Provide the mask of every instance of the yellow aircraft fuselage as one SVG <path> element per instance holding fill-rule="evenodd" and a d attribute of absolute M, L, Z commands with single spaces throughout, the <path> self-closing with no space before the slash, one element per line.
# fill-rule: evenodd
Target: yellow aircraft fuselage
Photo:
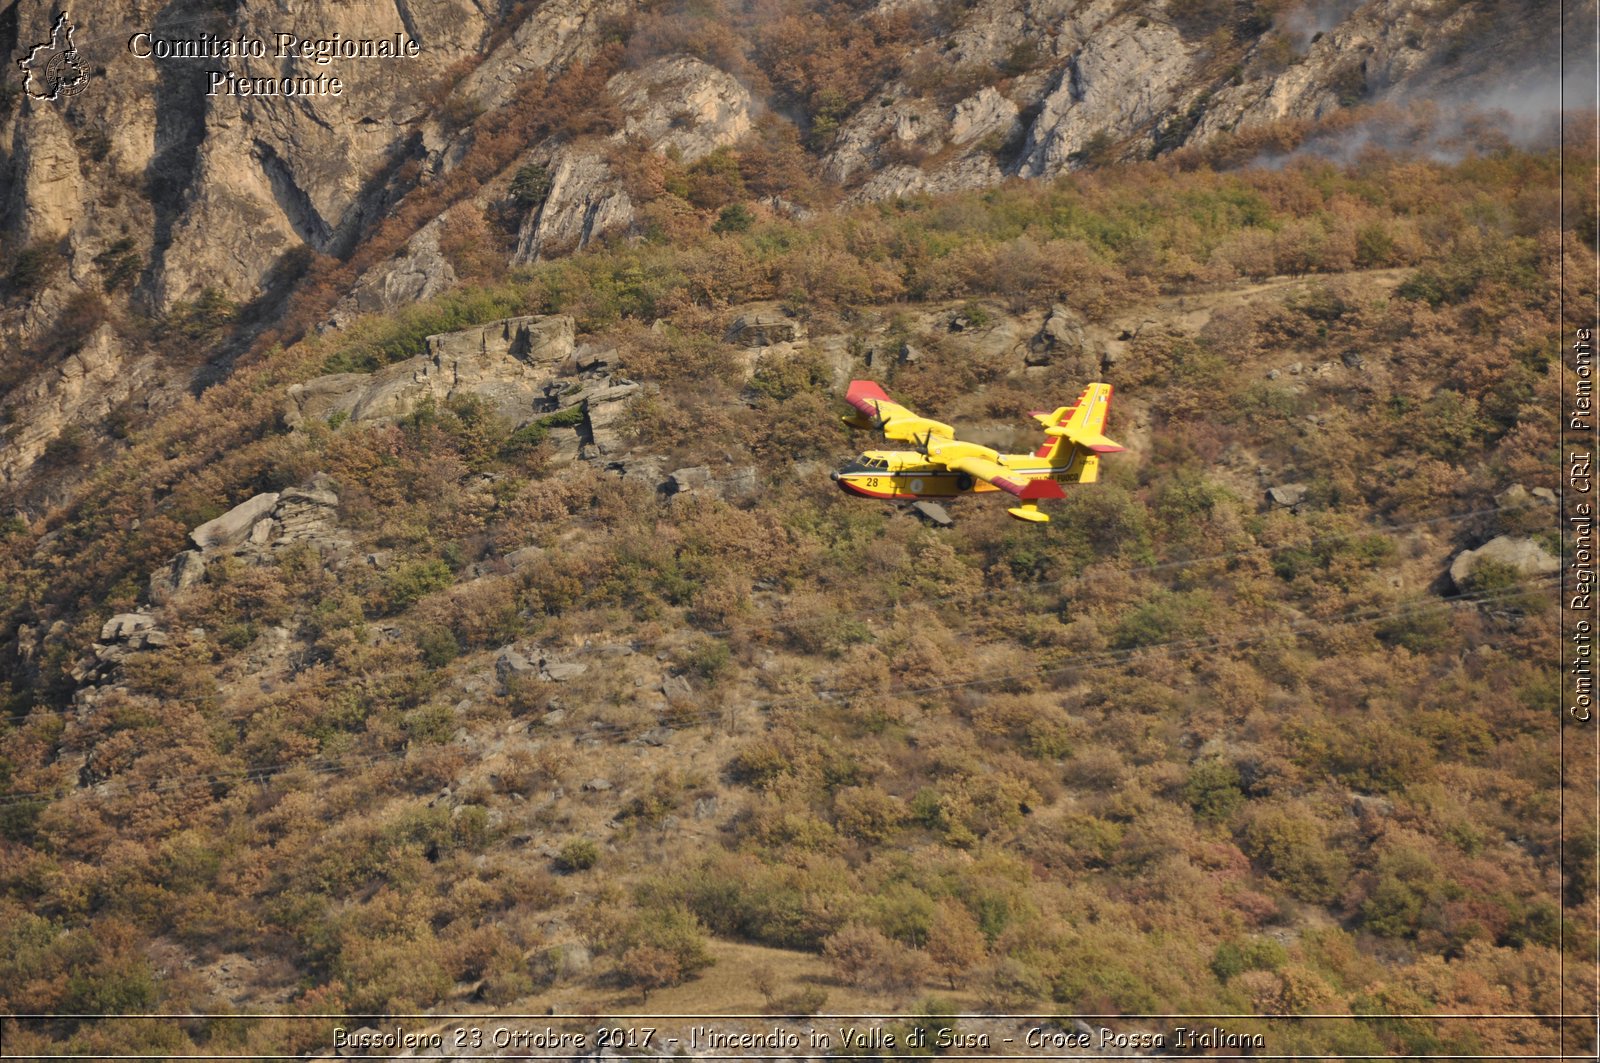
<path fill-rule="evenodd" d="M 952 472 L 942 466 L 928 461 L 922 453 L 913 451 L 868 451 L 833 474 L 842 489 L 866 497 L 894 500 L 909 500 L 924 497 L 949 497 L 961 494 L 999 491 L 995 486 L 966 474 Z M 1017 470 L 1019 474 L 1032 473 L 1027 479 L 1042 478 L 1066 469 L 1050 469 L 1033 454 L 1021 455 L 997 455 L 998 464 Z"/>

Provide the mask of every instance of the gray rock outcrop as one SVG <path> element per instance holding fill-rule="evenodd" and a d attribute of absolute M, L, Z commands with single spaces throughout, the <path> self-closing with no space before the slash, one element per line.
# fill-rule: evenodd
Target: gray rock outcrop
<path fill-rule="evenodd" d="M 986 86 L 974 94 L 954 105 L 949 121 L 948 134 L 952 144 L 965 146 L 989 137 L 997 137 L 1003 142 L 1020 132 L 1022 128 L 1017 105 L 991 86 Z"/>
<path fill-rule="evenodd" d="M 1304 500 L 1309 489 L 1302 483 L 1289 483 L 1273 486 L 1267 489 L 1266 496 L 1268 501 L 1274 505 L 1287 508 L 1293 508 L 1299 506 Z"/>
<path fill-rule="evenodd" d="M 1055 304 L 1048 313 L 1039 331 L 1031 341 L 1024 361 L 1030 366 L 1061 365 L 1069 379 L 1093 379 L 1098 373 L 1098 361 L 1086 336 L 1082 319 L 1063 304 Z"/>
<path fill-rule="evenodd" d="M 1170 23 L 1135 16 L 1108 0 L 1097 0 L 1065 22 L 1062 34 L 1077 46 L 1040 105 L 1038 116 L 1029 130 L 1018 173 L 1030 177 L 1050 176 L 1080 163 L 1080 154 L 1099 136 L 1119 140 L 1177 107 L 1186 95 L 1198 91 L 1190 72 L 1194 49 Z"/>
<path fill-rule="evenodd" d="M 609 145 L 634 140 L 663 155 L 671 153 L 688 165 L 718 149 L 734 144 L 751 131 L 755 106 L 747 90 L 734 77 L 693 57 L 673 55 L 615 75 L 605 90 L 616 101 L 623 118 L 623 128 L 609 138 Z M 522 223 L 513 260 L 528 263 L 561 252 L 584 248 L 600 237 L 626 229 L 634 220 L 634 203 L 614 177 L 603 146 L 581 145 L 555 147 L 539 160 L 550 171 L 549 193 Z"/>
<path fill-rule="evenodd" d="M 761 348 L 783 343 L 792 343 L 803 339 L 806 333 L 803 323 L 788 314 L 779 305 L 762 303 L 747 306 L 735 317 L 725 337 L 724 341 L 748 348 Z"/>
<path fill-rule="evenodd" d="M 639 138 L 660 154 L 674 153 L 688 165 L 717 150 L 734 144 L 751 131 L 754 105 L 748 90 L 729 74 L 690 56 L 676 56 L 658 60 L 638 70 L 624 71 L 613 78 L 607 87 L 624 114 L 623 137 Z"/>
<path fill-rule="evenodd" d="M 152 604 L 159 606 L 164 604 L 173 596 L 201 581 L 205 574 L 205 564 L 201 550 L 188 550 L 179 554 L 169 563 L 153 572 L 149 580 L 148 597 Z"/>
<path fill-rule="evenodd" d="M 279 492 L 265 492 L 256 495 L 220 516 L 199 526 L 190 532 L 190 538 L 201 551 L 220 549 L 241 545 L 245 542 L 255 524 L 269 513 L 278 502 Z"/>
<path fill-rule="evenodd" d="M 283 420 L 293 428 L 312 418 L 323 421 L 340 414 L 354 421 L 378 421 L 402 418 L 428 397 L 440 402 L 457 395 L 472 395 L 488 400 L 500 415 L 519 424 L 529 420 L 556 366 L 574 352 L 573 319 L 564 315 L 544 317 L 532 316 L 499 320 L 477 328 L 428 337 L 428 352 L 369 374 L 334 374 L 290 387 Z"/>
<path fill-rule="evenodd" d="M 1450 565 L 1449 574 L 1458 591 L 1469 591 L 1473 586 L 1472 577 L 1486 561 L 1506 566 L 1519 576 L 1525 578 L 1559 572 L 1561 565 L 1559 559 L 1551 555 L 1531 539 L 1502 535 L 1473 550 L 1464 551 L 1457 555 Z"/>

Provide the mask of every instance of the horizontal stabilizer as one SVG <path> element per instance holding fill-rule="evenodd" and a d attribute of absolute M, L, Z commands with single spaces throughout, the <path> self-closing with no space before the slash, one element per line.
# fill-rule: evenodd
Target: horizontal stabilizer
<path fill-rule="evenodd" d="M 1103 434 L 1113 390 L 1111 385 L 1099 382 L 1088 385 L 1073 406 L 1060 408 L 1047 416 L 1040 416 L 1046 436 L 1056 440 L 1062 440 L 1097 455 L 1120 452 L 1126 449 Z M 1057 446 L 1048 443 L 1039 450 L 1039 456 L 1052 456 L 1058 453 Z M 1068 465 L 1071 460 L 1065 453 L 1053 464 Z"/>
<path fill-rule="evenodd" d="M 1045 429 L 1047 435 L 1064 438 L 1077 445 L 1099 454 L 1123 452 L 1125 448 L 1098 432 L 1076 429 L 1070 426 L 1058 426 Z"/>

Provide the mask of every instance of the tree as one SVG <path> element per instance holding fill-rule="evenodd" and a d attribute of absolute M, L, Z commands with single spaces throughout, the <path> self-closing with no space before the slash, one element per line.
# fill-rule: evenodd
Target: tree
<path fill-rule="evenodd" d="M 538 164 L 529 164 L 520 168 L 515 175 L 509 188 L 510 196 L 518 206 L 530 211 L 542 206 L 552 187 L 552 179 L 545 166 Z"/>
<path fill-rule="evenodd" d="M 622 972 L 625 982 L 641 990 L 641 1000 L 647 1003 L 650 993 L 656 989 L 675 985 L 683 980 L 684 974 L 676 956 L 668 950 L 650 945 L 638 945 L 628 950 L 621 959 Z"/>
<path fill-rule="evenodd" d="M 927 955 L 893 941 L 874 928 L 852 922 L 824 940 L 823 952 L 842 981 L 862 988 L 881 991 L 894 991 L 912 988 L 921 983 L 926 967 Z"/>
<path fill-rule="evenodd" d="M 933 922 L 929 929 L 926 950 L 928 957 L 936 968 L 947 977 L 950 989 L 955 990 L 959 976 L 984 958 L 986 942 L 970 912 L 962 904 L 947 900 L 940 903 Z"/>

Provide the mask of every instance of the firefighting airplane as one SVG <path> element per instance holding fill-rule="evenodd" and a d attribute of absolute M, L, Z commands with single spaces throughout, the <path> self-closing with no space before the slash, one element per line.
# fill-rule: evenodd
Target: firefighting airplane
<path fill-rule="evenodd" d="M 952 426 L 920 416 L 893 401 L 874 381 L 856 380 L 850 383 L 845 399 L 857 411 L 841 419 L 851 427 L 880 429 L 887 440 L 914 443 L 917 451 L 868 451 L 831 476 L 845 490 L 868 497 L 898 500 L 1000 490 L 1018 497 L 1020 504 L 1007 510 L 1012 517 L 1031 522 L 1047 522 L 1049 517 L 1038 509 L 1039 501 L 1064 498 L 1060 482 L 1092 483 L 1098 479 L 1100 455 L 1125 449 L 1102 434 L 1112 393 L 1111 384 L 1090 383 L 1073 406 L 1031 414 L 1044 428 L 1047 440 L 1032 454 L 1003 454 L 981 445 L 956 440 Z"/>

